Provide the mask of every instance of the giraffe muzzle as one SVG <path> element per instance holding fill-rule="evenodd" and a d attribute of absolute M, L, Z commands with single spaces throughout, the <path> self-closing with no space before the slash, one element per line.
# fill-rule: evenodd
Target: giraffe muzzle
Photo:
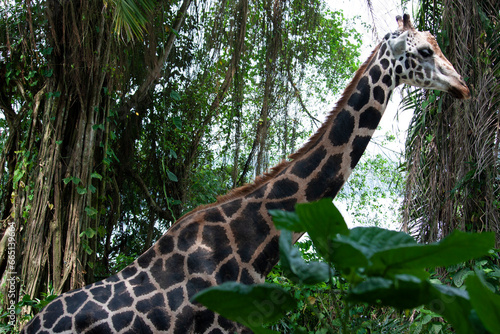
<path fill-rule="evenodd" d="M 469 88 L 467 86 L 463 80 L 459 80 L 461 81 L 456 85 L 451 85 L 448 90 L 448 94 L 449 93 L 454 97 L 458 99 L 469 99 L 471 96 Z"/>

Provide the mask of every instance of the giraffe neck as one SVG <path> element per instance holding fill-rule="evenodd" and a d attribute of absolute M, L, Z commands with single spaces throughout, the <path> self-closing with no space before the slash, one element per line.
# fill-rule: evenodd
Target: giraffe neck
<path fill-rule="evenodd" d="M 242 263 L 249 263 L 255 275 L 254 280 L 263 279 L 277 262 L 279 257 L 278 244 L 278 234 L 268 213 L 269 209 L 280 209 L 293 212 L 295 204 L 313 201 L 326 197 L 334 197 L 346 181 L 359 160 L 379 123 L 390 96 L 398 80 L 392 68 L 386 44 L 382 43 L 377 47 L 369 58 L 358 71 L 327 120 L 307 144 L 290 157 L 291 161 L 278 166 L 268 175 L 263 177 L 254 184 L 227 196 L 215 205 L 200 211 L 222 213 L 224 220 L 228 222 Z M 300 234 L 293 239 L 297 240 Z"/>
<path fill-rule="evenodd" d="M 281 174 L 277 176 L 276 183 L 281 178 L 297 183 L 299 188 L 295 195 L 297 202 L 310 202 L 326 197 L 334 198 L 350 175 L 366 148 L 386 108 L 391 94 L 399 81 L 389 59 L 391 55 L 385 43 L 381 43 L 373 52 L 366 62 L 362 65 L 344 92 L 341 98 L 327 120 L 307 144 L 296 153 L 291 156 L 292 160 Z"/>
<path fill-rule="evenodd" d="M 255 183 L 220 198 L 217 203 L 197 209 L 181 218 L 151 249 L 137 260 L 138 266 L 151 271 L 158 281 L 163 281 L 167 292 L 172 290 L 170 279 L 178 276 L 179 282 L 190 277 L 203 277 L 206 286 L 227 281 L 237 281 L 248 284 L 261 282 L 279 259 L 279 233 L 275 228 L 268 211 L 275 208 L 293 212 L 295 204 L 317 200 L 324 197 L 334 197 L 347 179 L 363 153 L 381 118 L 391 93 L 398 81 L 387 52 L 386 44 L 382 43 L 377 47 L 369 58 L 360 68 L 326 121 L 308 143 L 290 157 L 291 161 L 277 166 L 270 174 L 260 177 Z M 167 257 L 164 268 L 174 268 L 186 265 L 183 275 L 173 272 L 166 275 L 154 266 L 163 266 L 159 259 Z"/>

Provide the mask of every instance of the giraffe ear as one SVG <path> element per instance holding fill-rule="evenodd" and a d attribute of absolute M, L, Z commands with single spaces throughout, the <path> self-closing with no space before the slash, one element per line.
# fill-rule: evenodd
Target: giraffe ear
<path fill-rule="evenodd" d="M 393 39 L 389 39 L 388 42 L 390 48 L 395 56 L 399 56 L 405 53 L 406 49 L 406 44 L 408 35 L 408 31 L 406 31 L 402 33 L 397 37 Z"/>

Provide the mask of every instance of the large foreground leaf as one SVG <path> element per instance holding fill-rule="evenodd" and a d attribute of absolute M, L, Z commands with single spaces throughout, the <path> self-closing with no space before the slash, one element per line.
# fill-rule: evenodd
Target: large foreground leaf
<path fill-rule="evenodd" d="M 378 252 L 399 247 L 411 245 L 415 245 L 416 241 L 412 237 L 405 233 L 382 229 L 377 227 L 358 227 L 352 229 L 348 235 L 339 235 L 334 238 L 332 248 L 335 253 L 331 255 L 332 262 L 337 266 L 342 267 L 368 267 L 372 266 L 372 262 L 371 258 Z"/>
<path fill-rule="evenodd" d="M 278 286 L 269 284 L 247 285 L 235 282 L 227 282 L 217 286 L 211 287 L 202 291 L 195 295 L 192 299 L 200 303 L 228 319 L 235 321 L 244 325 L 251 329 L 255 333 L 275 333 L 262 327 L 264 324 L 276 321 L 285 315 L 285 312 L 296 307 L 296 302 L 288 292 Z"/>
<path fill-rule="evenodd" d="M 296 212 L 285 211 L 276 209 L 274 210 L 269 210 L 270 215 L 272 216 L 273 222 L 277 229 L 283 230 L 283 229 L 295 232 L 305 232 L 305 229 Z"/>
<path fill-rule="evenodd" d="M 380 277 L 370 277 L 352 289 L 349 296 L 351 300 L 362 302 L 367 302 L 376 305 L 392 306 L 401 309 L 410 309 L 419 306 L 428 302 L 433 298 L 430 294 L 431 285 L 429 282 L 410 275 L 398 275 L 393 279 L 388 279 Z"/>
<path fill-rule="evenodd" d="M 307 232 L 313 243 L 317 251 L 324 257 L 326 261 L 330 260 L 330 255 L 336 251 L 332 248 L 332 239 L 338 235 L 348 234 L 349 230 L 341 214 L 332 202 L 331 198 L 326 198 L 315 202 L 298 204 L 295 207 L 295 213 L 291 212 L 285 212 L 277 210 L 270 210 L 270 213 L 273 217 L 273 221 L 278 229 L 287 229 L 296 232 Z"/>
<path fill-rule="evenodd" d="M 430 301 L 426 303 L 426 307 L 437 313 L 442 315 L 453 327 L 457 333 L 465 334 L 476 333 L 475 328 L 477 328 L 478 324 L 476 324 L 472 316 L 472 307 L 467 292 L 451 286 L 432 284 L 432 288 L 430 291 Z"/>
<path fill-rule="evenodd" d="M 430 244 L 409 244 L 395 245 L 390 249 L 382 250 L 373 255 L 371 259 L 374 269 L 397 268 L 413 269 L 424 268 L 432 268 L 440 266 L 447 266 L 463 262 L 483 256 L 495 246 L 495 236 L 493 232 L 481 233 L 467 233 L 456 230 L 439 242 Z"/>
<path fill-rule="evenodd" d="M 393 279 L 389 279 L 380 277 L 371 277 L 365 280 L 350 291 L 349 296 L 350 300 L 361 302 L 365 302 L 375 305 L 391 306 L 401 309 L 410 309 L 422 305 L 443 316 L 453 327 L 457 333 L 466 334 L 475 333 L 477 328 L 482 327 L 473 316 L 471 303 L 467 292 L 450 286 L 433 284 L 427 280 L 423 280 L 417 277 L 409 275 L 396 275 Z"/>
<path fill-rule="evenodd" d="M 500 333 L 500 296 L 497 295 L 485 286 L 477 275 L 474 275 L 467 278 L 466 283 L 467 290 L 469 293 L 471 303 L 480 319 L 488 331 L 492 333 Z"/>
<path fill-rule="evenodd" d="M 328 281 L 333 272 L 328 264 L 324 262 L 312 262 L 306 263 L 303 258 L 299 250 L 292 245 L 292 232 L 287 230 L 281 231 L 279 245 L 280 243 L 280 259 L 281 267 L 284 271 L 286 276 L 295 283 L 310 284 L 314 284 Z"/>
<path fill-rule="evenodd" d="M 333 238 L 339 234 L 343 235 L 349 233 L 349 230 L 341 214 L 332 202 L 331 198 L 326 198 L 313 203 L 303 204 L 296 205 L 296 212 L 305 230 L 310 237 L 319 253 L 327 260 L 329 260 L 329 255 L 333 252 L 331 240 Z"/>
<path fill-rule="evenodd" d="M 467 233 L 455 231 L 439 242 L 430 244 L 417 244 L 413 238 L 406 233 L 387 230 L 375 227 L 359 227 L 351 230 L 348 235 L 338 235 L 333 239 L 331 248 L 338 253 L 330 256 L 334 265 L 341 267 L 364 267 L 366 274 L 373 276 L 392 276 L 410 269 L 414 274 L 427 268 L 432 268 L 440 266 L 447 266 L 467 261 L 484 255 L 494 247 L 495 239 L 494 233 Z M 362 257 L 365 257 L 366 264 L 362 263 Z M 418 273 L 418 277 L 424 277 Z"/>

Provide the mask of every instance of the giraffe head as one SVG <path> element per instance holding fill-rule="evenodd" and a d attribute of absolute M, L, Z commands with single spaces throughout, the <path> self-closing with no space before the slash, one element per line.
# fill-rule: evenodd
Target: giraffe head
<path fill-rule="evenodd" d="M 383 56 L 391 56 L 395 60 L 394 67 L 399 83 L 405 83 L 414 86 L 429 89 L 433 89 L 447 92 L 456 98 L 465 99 L 470 98 L 470 92 L 463 79 L 457 72 L 442 52 L 436 41 L 435 37 L 428 31 L 422 32 L 415 29 L 411 23 L 409 15 L 404 14 L 403 18 L 397 17 L 399 28 L 395 33 L 387 34 L 384 38 L 387 43 L 387 50 Z"/>

